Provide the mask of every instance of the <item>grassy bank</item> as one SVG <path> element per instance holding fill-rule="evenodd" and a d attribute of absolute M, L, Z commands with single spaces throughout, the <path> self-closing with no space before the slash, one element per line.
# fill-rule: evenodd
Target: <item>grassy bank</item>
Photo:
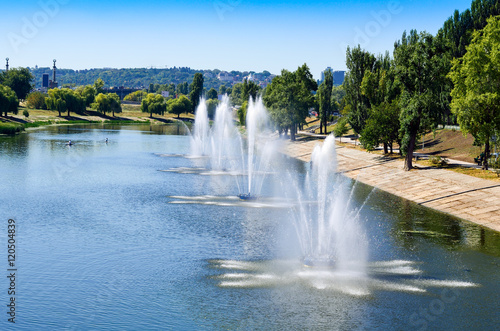
<path fill-rule="evenodd" d="M 115 113 L 115 117 L 110 114 L 102 114 L 91 109 L 88 107 L 84 114 L 78 114 L 72 113 L 68 117 L 66 112 L 59 116 L 58 112 L 48 110 L 32 109 L 21 106 L 17 115 L 10 115 L 7 117 L 1 117 L 0 130 L 0 134 L 7 134 L 12 135 L 20 132 L 27 128 L 34 128 L 42 126 L 58 124 L 90 124 L 94 123 L 117 124 L 151 124 L 172 123 L 177 120 L 191 121 L 195 118 L 193 114 L 182 114 L 179 119 L 173 114 L 166 114 L 163 116 L 155 115 L 151 118 L 149 113 L 143 113 L 140 109 L 140 105 L 130 104 L 123 104 L 121 113 Z M 25 117 L 23 113 L 26 109 L 29 113 L 29 117 Z"/>

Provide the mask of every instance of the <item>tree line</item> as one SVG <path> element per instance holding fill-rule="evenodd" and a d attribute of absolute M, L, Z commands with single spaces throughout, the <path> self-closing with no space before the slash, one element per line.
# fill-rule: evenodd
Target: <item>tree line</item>
<path fill-rule="evenodd" d="M 473 0 L 471 9 L 461 13 L 457 11 L 434 36 L 426 32 L 418 32 L 414 30 L 404 34 L 395 44 L 392 58 L 388 52 L 383 56 L 376 56 L 358 47 L 347 49 L 346 62 L 348 69 L 343 86 L 346 94 L 344 111 L 353 130 L 360 138 L 360 142 L 369 150 L 383 143 L 385 152 L 395 143 L 399 145 L 401 153 L 405 156 L 405 170 L 411 170 L 413 154 L 419 135 L 442 124 L 459 123 L 463 134 L 471 133 L 475 139 L 475 144 L 484 146 L 483 169 L 487 169 L 490 150 L 490 141 L 500 130 L 499 88 L 500 80 L 499 52 L 500 48 L 499 1 L 485 0 Z"/>

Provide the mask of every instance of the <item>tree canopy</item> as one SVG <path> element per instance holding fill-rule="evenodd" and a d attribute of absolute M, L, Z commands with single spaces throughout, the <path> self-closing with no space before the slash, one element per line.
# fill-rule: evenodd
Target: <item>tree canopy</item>
<path fill-rule="evenodd" d="M 20 100 L 24 100 L 34 87 L 34 78 L 29 69 L 20 67 L 21 68 L 13 68 L 3 72 L 0 75 L 0 84 L 8 86 L 15 92 L 18 99 Z"/>
<path fill-rule="evenodd" d="M 471 133 L 477 142 L 485 145 L 483 164 L 483 169 L 488 169 L 489 144 L 492 136 L 500 131 L 500 16 L 489 18 L 488 23 L 484 29 L 473 33 L 471 43 L 467 48 L 465 55 L 460 59 L 454 59 L 452 68 L 449 75 L 454 85 L 452 92 L 451 110 L 456 116 L 463 133 Z"/>
<path fill-rule="evenodd" d="M 277 128 L 280 133 L 290 130 L 290 139 L 295 141 L 295 135 L 299 125 L 305 123 L 305 118 L 307 117 L 309 108 L 314 107 L 314 97 L 312 93 L 317 90 L 317 83 L 313 78 L 307 65 L 305 64 L 292 73 L 283 69 L 280 76 L 275 77 L 267 87 L 264 97 L 264 101 Z"/>
<path fill-rule="evenodd" d="M 9 112 L 10 112 L 17 115 L 18 111 L 19 102 L 15 92 L 8 86 L 0 85 L 0 116 L 3 112 L 4 113 L 6 118 Z"/>
<path fill-rule="evenodd" d="M 142 100 L 141 105 L 141 111 L 143 112 L 150 113 L 150 114 L 151 119 L 153 114 L 163 115 L 166 111 L 166 104 L 165 100 L 161 95 L 153 93 L 150 93 Z"/>
<path fill-rule="evenodd" d="M 192 83 L 190 85 L 190 89 L 189 98 L 192 104 L 192 112 L 194 113 L 200 101 L 201 95 L 202 97 L 204 79 L 202 74 L 197 72 L 194 76 Z"/>

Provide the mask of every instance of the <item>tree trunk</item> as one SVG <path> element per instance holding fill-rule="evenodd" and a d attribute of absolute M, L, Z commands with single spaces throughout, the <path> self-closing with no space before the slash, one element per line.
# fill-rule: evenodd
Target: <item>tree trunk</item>
<path fill-rule="evenodd" d="M 416 132 L 411 132 L 409 145 L 408 147 L 407 154 L 405 158 L 404 170 L 407 171 L 411 170 L 413 167 L 412 162 L 413 157 L 413 153 L 415 146 L 417 132 L 415 131 Z"/>
<path fill-rule="evenodd" d="M 488 170 L 488 161 L 490 154 L 489 152 L 490 148 L 489 137 L 487 137 L 485 145 L 484 156 L 482 167 L 482 170 Z"/>
<path fill-rule="evenodd" d="M 388 145 L 385 141 L 383 144 L 384 152 L 384 154 L 388 154 Z"/>
<path fill-rule="evenodd" d="M 291 141 L 295 141 L 296 125 L 297 124 L 292 124 L 292 126 L 290 128 L 290 137 Z"/>
<path fill-rule="evenodd" d="M 70 110 L 68 108 L 68 115 L 66 116 L 70 117 Z"/>

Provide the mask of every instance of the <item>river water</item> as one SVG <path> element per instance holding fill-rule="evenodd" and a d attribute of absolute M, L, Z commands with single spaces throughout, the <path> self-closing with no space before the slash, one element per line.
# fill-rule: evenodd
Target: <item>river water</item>
<path fill-rule="evenodd" d="M 367 237 L 369 252 L 367 275 L 362 278 L 329 270 L 316 270 L 303 266 L 297 258 L 296 239 L 287 214 L 287 207 L 270 198 L 261 202 L 241 202 L 235 198 L 238 191 L 231 176 L 209 176 L 200 169 L 200 161 L 184 157 L 190 150 L 190 141 L 182 125 L 94 126 L 56 126 L 39 129 L 13 137 L 0 137 L 0 248 L 2 271 L 0 329 L 13 327 L 8 315 L 10 298 L 15 297 L 15 328 L 22 330 L 222 330 L 340 330 L 363 329 L 398 330 L 464 329 L 493 330 L 500 324 L 500 234 L 430 210 L 360 184 L 355 187 L 354 199 L 360 205 L 369 198 L 360 215 Z M 16 222 L 15 295 L 8 294 L 9 280 L 7 243 L 9 218 Z M 308 171 L 307 164 L 288 159 L 289 167 L 300 174 Z"/>

